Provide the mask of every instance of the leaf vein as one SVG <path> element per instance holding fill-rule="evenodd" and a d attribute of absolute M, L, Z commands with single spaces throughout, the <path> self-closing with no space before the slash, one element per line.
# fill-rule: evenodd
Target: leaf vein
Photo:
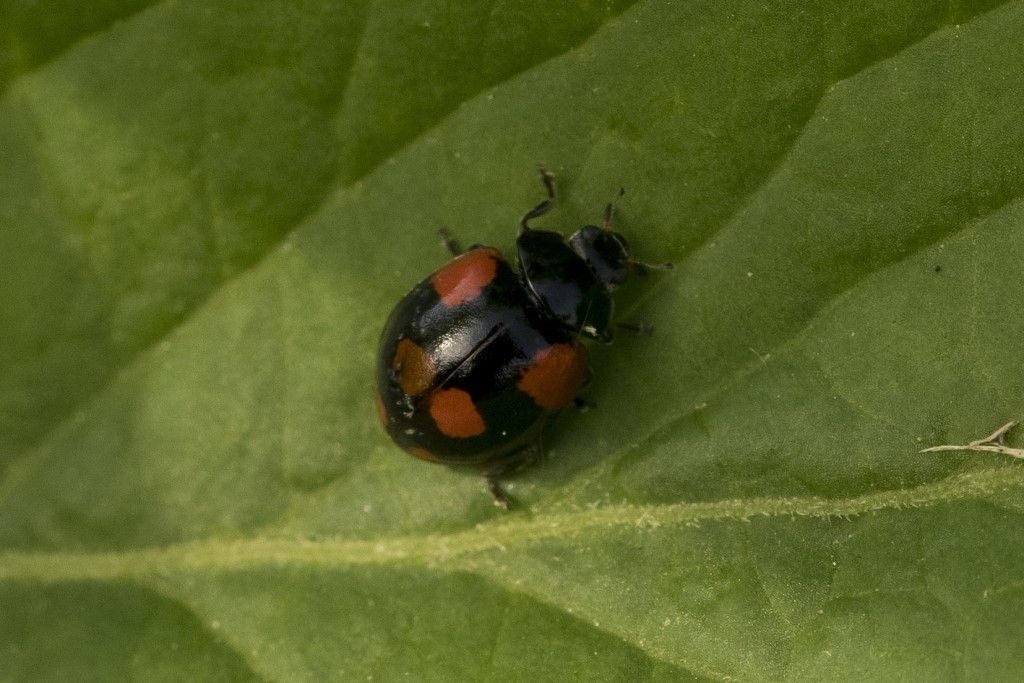
<path fill-rule="evenodd" d="M 775 355 L 792 345 L 825 319 L 829 311 L 854 292 L 866 279 L 913 257 L 920 251 L 950 236 L 980 225 L 987 219 L 1024 198 L 1023 194 L 1013 194 L 995 206 L 986 208 L 984 212 L 946 230 L 922 240 L 897 258 L 883 262 L 877 267 L 861 274 L 840 291 L 830 295 L 816 307 L 806 322 L 771 346 L 769 350 Z M 589 470 L 587 476 L 578 480 L 576 488 L 586 487 L 588 481 L 618 466 L 622 460 L 660 435 L 670 430 L 693 413 L 692 409 L 682 413 L 669 415 L 649 429 L 646 434 L 612 454 L 596 467 Z M 762 370 L 766 365 L 758 358 L 738 367 L 723 380 L 709 387 L 697 404 L 708 403 L 714 398 L 722 395 L 736 384 Z"/>
<path fill-rule="evenodd" d="M 597 632 L 607 634 L 620 640 L 627 645 L 637 648 L 653 659 L 673 667 L 682 673 L 687 673 L 695 677 L 702 677 L 724 682 L 735 681 L 736 678 L 725 673 L 705 668 L 676 651 L 667 651 L 642 640 L 635 638 L 624 629 L 620 629 L 604 624 L 586 610 L 576 606 L 571 607 L 552 596 L 525 588 L 522 584 L 510 581 L 499 575 L 488 573 L 483 578 L 504 591 L 518 594 L 547 607 L 564 613 Z M 480 572 L 474 567 L 475 574 Z"/>
<path fill-rule="evenodd" d="M 191 604 L 172 590 L 162 585 L 159 580 L 152 578 L 135 579 L 137 584 L 168 602 L 176 605 L 191 614 L 201 626 L 200 632 L 211 641 L 215 643 L 222 643 L 235 653 L 253 679 L 262 683 L 273 683 L 275 679 L 266 676 L 260 672 L 255 660 L 247 649 L 237 642 L 223 631 L 213 631 L 202 613 Z"/>
<path fill-rule="evenodd" d="M 949 28 L 951 24 L 943 24 L 935 29 L 917 37 L 909 43 L 901 44 L 895 49 L 873 58 L 861 65 L 854 67 L 852 71 L 825 84 L 820 89 L 817 98 L 807 117 L 803 120 L 787 146 L 782 150 L 773 166 L 767 170 L 763 180 L 739 202 L 738 207 L 720 226 L 691 248 L 691 253 L 697 252 L 707 245 L 715 241 L 718 236 L 733 224 L 752 204 L 754 200 L 772 181 L 779 173 L 789 157 L 806 133 L 808 128 L 828 96 L 843 84 L 856 78 L 868 70 L 884 62 L 893 60 L 905 52 L 921 44 L 941 31 Z M 1006 0 L 986 11 L 973 16 L 961 25 L 968 24 L 982 17 L 995 12 L 1004 6 L 1011 4 L 1018 0 Z"/>
<path fill-rule="evenodd" d="M 317 541 L 289 538 L 208 539 L 156 547 L 106 552 L 31 552 L 12 550 L 0 554 L 0 581 L 32 581 L 50 583 L 73 581 L 110 581 L 195 572 L 228 572 L 263 566 L 319 566 L 333 568 L 360 566 L 416 565 L 452 569 L 456 559 L 493 551 L 504 552 L 511 546 L 526 546 L 543 540 L 568 537 L 583 533 L 611 533 L 634 529 L 637 533 L 709 522 L 748 522 L 754 518 L 803 517 L 822 519 L 848 518 L 875 512 L 920 508 L 986 497 L 1012 489 L 1024 489 L 1024 468 L 1012 465 L 960 473 L 911 488 L 875 492 L 844 499 L 813 497 L 770 497 L 644 505 L 623 504 L 495 522 L 452 534 L 376 539 L 332 539 Z"/>
<path fill-rule="evenodd" d="M 42 70 L 89 39 L 95 38 L 111 30 L 116 24 L 129 21 L 161 5 L 171 4 L 172 0 L 156 0 L 152 3 L 137 8 L 127 14 L 114 16 L 104 25 L 73 39 L 67 44 L 41 61 L 31 65 L 6 82 L 0 85 L 0 98 L 5 97 L 15 83 L 28 76 Z"/>

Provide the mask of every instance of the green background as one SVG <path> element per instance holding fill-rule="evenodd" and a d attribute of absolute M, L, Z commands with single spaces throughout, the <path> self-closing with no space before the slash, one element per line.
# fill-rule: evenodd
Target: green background
<path fill-rule="evenodd" d="M 917 452 L 926 445 L 969 442 L 1024 414 L 1020 303 L 1024 298 L 1024 2 L 449 2 L 49 2 L 0 3 L 0 680 L 457 680 L 616 680 L 1017 680 L 1024 660 L 1024 468 L 1002 455 Z M 495 510 L 477 478 L 407 458 L 382 435 L 371 399 L 375 338 L 392 303 L 445 258 L 436 229 L 508 250 L 519 214 L 541 198 L 535 168 L 542 161 L 557 175 L 561 206 L 540 224 L 565 231 L 596 219 L 619 185 L 627 187 L 617 223 L 642 258 L 674 261 L 678 268 L 630 283 L 617 299 L 620 319 L 653 322 L 656 334 L 593 349 L 592 411 L 565 416 L 547 434 L 548 458 L 510 483 L 517 510 Z"/>

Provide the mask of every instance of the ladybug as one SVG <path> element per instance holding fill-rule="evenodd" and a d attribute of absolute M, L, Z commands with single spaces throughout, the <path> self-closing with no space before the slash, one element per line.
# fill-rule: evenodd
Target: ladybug
<path fill-rule="evenodd" d="M 528 222 L 549 212 L 555 201 L 554 176 L 540 169 L 547 198 L 522 217 L 516 244 L 518 273 L 494 247 L 475 245 L 464 251 L 444 230 L 441 235 L 455 258 L 414 287 L 396 305 L 383 328 L 377 357 L 376 402 L 383 428 L 400 447 L 421 460 L 476 469 L 484 475 L 496 505 L 507 509 L 510 503 L 498 479 L 532 462 L 540 451 L 540 434 L 547 420 L 573 403 L 586 404 L 575 397 L 591 376 L 583 339 L 610 344 L 613 330 L 611 293 L 633 272 L 643 273 L 652 268 L 671 268 L 671 264 L 648 264 L 632 259 L 626 239 L 611 229 L 614 201 L 605 207 L 603 226 L 586 225 L 566 240 L 560 233 L 531 228 Z M 639 332 L 650 331 L 645 325 L 618 325 Z"/>

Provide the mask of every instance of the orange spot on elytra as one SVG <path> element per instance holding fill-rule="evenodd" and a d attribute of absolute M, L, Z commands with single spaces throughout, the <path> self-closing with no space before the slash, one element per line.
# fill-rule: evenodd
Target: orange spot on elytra
<path fill-rule="evenodd" d="M 520 390 L 531 396 L 540 407 L 550 412 L 556 412 L 567 407 L 582 386 L 586 378 L 587 360 L 586 349 L 579 343 L 556 343 L 537 352 L 532 366 L 523 373 L 517 385 Z"/>
<path fill-rule="evenodd" d="M 391 366 L 398 371 L 399 383 L 403 391 L 410 396 L 417 396 L 425 392 L 431 385 L 436 374 L 436 369 L 433 362 L 424 350 L 408 338 L 403 338 L 398 345 Z"/>
<path fill-rule="evenodd" d="M 497 271 L 498 261 L 501 257 L 498 251 L 492 248 L 482 247 L 468 252 L 459 256 L 433 275 L 430 281 L 445 307 L 451 308 L 471 301 L 480 295 L 482 291 L 494 278 Z"/>
<path fill-rule="evenodd" d="M 439 458 L 428 450 L 420 447 L 410 447 L 406 449 L 408 453 L 422 460 L 430 462 L 439 462 Z"/>
<path fill-rule="evenodd" d="M 485 422 L 475 406 L 470 395 L 462 390 L 453 388 L 439 390 L 431 394 L 429 408 L 430 414 L 439 430 L 447 436 L 455 438 L 466 438 L 482 434 L 486 429 Z"/>
<path fill-rule="evenodd" d="M 386 427 L 388 423 L 388 417 L 386 411 L 386 409 L 379 392 L 375 390 L 374 395 L 375 403 L 379 419 L 381 424 Z"/>

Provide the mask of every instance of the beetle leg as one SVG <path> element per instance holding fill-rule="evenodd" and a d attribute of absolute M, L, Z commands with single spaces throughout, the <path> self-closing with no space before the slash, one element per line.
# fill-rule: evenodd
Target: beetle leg
<path fill-rule="evenodd" d="M 548 171 L 542 164 L 539 168 L 539 173 L 543 184 L 547 193 L 549 201 L 550 199 L 553 204 L 556 199 L 556 189 L 554 183 L 554 175 Z"/>
<path fill-rule="evenodd" d="M 545 200 L 526 213 L 521 220 L 519 234 L 521 234 L 531 229 L 527 221 L 541 216 L 547 213 L 554 207 L 556 200 L 556 192 L 554 182 L 554 176 L 542 166 L 539 168 L 540 177 L 548 196 Z"/>
<path fill-rule="evenodd" d="M 614 210 L 617 202 L 624 194 L 624 188 L 620 188 L 614 200 L 607 204 L 605 208 L 603 220 L 603 230 L 607 232 L 611 231 L 612 227 Z"/>
<path fill-rule="evenodd" d="M 591 385 L 593 378 L 594 374 L 592 368 L 588 365 L 586 369 L 586 373 L 582 384 L 579 390 L 584 390 Z"/>
<path fill-rule="evenodd" d="M 573 399 L 574 406 L 581 412 L 586 412 L 595 407 L 597 405 L 587 399 L 578 396 Z"/>
<path fill-rule="evenodd" d="M 629 264 L 639 275 L 647 275 L 650 270 L 671 270 L 675 268 L 674 264 L 670 262 L 660 263 L 651 263 L 630 259 Z"/>
<path fill-rule="evenodd" d="M 511 500 L 501 485 L 496 474 L 485 474 L 485 481 L 489 492 L 493 498 L 494 505 L 504 510 L 508 511 L 511 507 Z"/>
<path fill-rule="evenodd" d="M 482 473 L 488 489 L 493 498 L 496 506 L 508 511 L 513 504 L 513 499 L 505 492 L 500 480 L 525 468 L 539 460 L 543 452 L 542 438 L 538 435 L 534 441 L 518 449 L 508 456 L 502 461 Z"/>
<path fill-rule="evenodd" d="M 450 252 L 452 256 L 459 256 L 463 251 L 459 243 L 446 228 L 442 228 L 438 231 L 440 236 L 446 249 Z"/>
<path fill-rule="evenodd" d="M 547 213 L 551 210 L 552 206 L 551 200 L 545 200 L 539 204 L 524 215 L 520 222 L 519 236 L 531 229 L 527 222 L 530 220 L 539 217 Z"/>

